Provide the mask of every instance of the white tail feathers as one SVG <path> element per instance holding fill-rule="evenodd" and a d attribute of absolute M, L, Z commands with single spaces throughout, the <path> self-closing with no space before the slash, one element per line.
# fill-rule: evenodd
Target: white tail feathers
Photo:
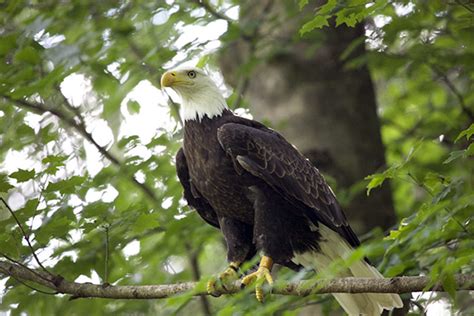
<path fill-rule="evenodd" d="M 320 223 L 318 229 L 323 239 L 319 242 L 320 250 L 296 254 L 292 261 L 302 265 L 306 268 L 315 269 L 321 271 L 330 265 L 333 261 L 347 258 L 351 253 L 353 249 L 340 235 Z M 351 316 L 357 316 L 361 315 L 376 316 L 380 315 L 384 309 L 391 310 L 394 308 L 401 308 L 403 304 L 398 294 L 382 293 L 384 294 L 370 293 L 355 294 L 343 293 L 334 293 L 333 295 L 345 311 Z M 340 277 L 359 277 L 384 278 L 378 270 L 364 261 L 358 261 L 350 266 L 350 268 L 340 273 Z"/>

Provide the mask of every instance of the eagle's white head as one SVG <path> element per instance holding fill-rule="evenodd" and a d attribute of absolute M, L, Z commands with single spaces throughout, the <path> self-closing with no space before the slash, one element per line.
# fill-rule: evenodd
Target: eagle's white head
<path fill-rule="evenodd" d="M 184 120 L 200 120 L 205 116 L 212 118 L 221 115 L 224 110 L 227 106 L 225 99 L 217 86 L 203 70 L 196 68 L 183 68 L 181 69 L 171 70 L 164 73 L 161 78 L 161 86 L 171 88 L 182 98 L 182 115 Z"/>

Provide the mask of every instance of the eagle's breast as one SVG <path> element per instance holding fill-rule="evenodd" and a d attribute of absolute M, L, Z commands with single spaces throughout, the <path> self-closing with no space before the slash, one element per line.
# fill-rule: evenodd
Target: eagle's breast
<path fill-rule="evenodd" d="M 250 224 L 253 224 L 253 207 L 251 202 L 248 198 L 248 188 L 252 183 L 250 175 L 239 175 L 235 170 L 232 161 L 226 154 L 220 145 L 217 138 L 217 132 L 218 128 L 227 122 L 225 115 L 210 119 L 206 117 L 199 121 L 186 121 L 183 146 L 187 161 L 192 184 L 197 190 L 209 203 L 216 211 L 218 215 L 234 218 Z"/>

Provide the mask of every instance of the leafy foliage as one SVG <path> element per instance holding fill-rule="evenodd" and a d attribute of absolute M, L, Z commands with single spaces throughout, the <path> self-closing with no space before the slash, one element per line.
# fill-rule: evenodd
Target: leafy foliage
<path fill-rule="evenodd" d="M 180 123 L 175 104 L 157 89 L 162 69 L 194 57 L 201 66 L 214 67 L 208 52 L 214 47 L 227 44 L 248 31 L 245 25 L 227 18 L 227 30 L 219 41 L 185 37 L 209 23 L 216 23 L 218 15 L 238 5 L 232 2 L 219 2 L 214 11 L 205 10 L 201 5 L 184 1 L 72 2 L 41 1 L 25 6 L 23 1 L 10 1 L 2 6 L 0 35 L 0 161 L 0 194 L 9 194 L 9 202 L 44 265 L 52 271 L 72 280 L 127 284 L 174 283 L 212 274 L 224 268 L 224 247 L 217 231 L 206 225 L 184 205 L 173 165 L 174 155 L 179 146 Z M 320 27 L 352 26 L 367 19 L 367 56 L 346 60 L 348 53 L 340 57 L 349 68 L 367 63 L 377 84 L 383 135 L 390 168 L 369 177 L 369 193 L 389 178 L 392 182 L 396 208 L 402 223 L 383 240 L 379 235 L 354 255 L 377 259 L 388 276 L 425 273 L 442 282 L 454 299 L 453 273 L 472 273 L 474 181 L 473 146 L 474 122 L 474 87 L 473 6 L 462 1 L 348 1 L 330 0 L 319 8 L 312 19 L 301 22 L 301 34 L 318 31 Z M 187 314 L 200 308 L 200 301 L 188 295 L 160 301 L 140 301 L 70 300 L 66 297 L 42 295 L 12 279 L 6 280 L 6 292 L 0 309 L 16 314 L 100 314 L 104 313 Z M 224 315 L 252 313 L 293 315 L 316 300 L 327 301 L 323 308 L 328 311 L 336 305 L 326 298 L 277 297 L 261 306 L 246 293 L 212 300 L 212 310 Z M 0 253 L 33 266 L 37 266 L 14 218 L 2 215 L 5 210 L 0 208 Z M 135 118 L 149 118 L 154 115 L 146 132 L 137 136 L 127 124 Z M 279 272 L 279 279 L 298 279 L 305 275 L 283 270 Z M 152 101 L 136 95 L 145 88 Z M 300 6 L 312 5 L 312 1 L 300 1 Z M 458 298 L 456 307 L 462 307 L 462 298 Z"/>

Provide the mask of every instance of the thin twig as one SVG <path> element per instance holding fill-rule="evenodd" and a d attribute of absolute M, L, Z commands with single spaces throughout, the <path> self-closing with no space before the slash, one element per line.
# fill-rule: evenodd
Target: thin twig
<path fill-rule="evenodd" d="M 139 240 L 156 234 L 162 232 L 166 231 L 166 229 L 162 226 L 158 227 L 154 227 L 156 228 L 146 230 L 139 234 L 128 236 L 130 237 L 121 236 L 123 237 L 119 240 L 121 244 L 125 245 L 134 240 Z M 62 253 L 75 250 L 84 246 L 84 244 L 89 244 L 89 241 L 85 240 L 81 240 L 74 244 L 70 244 L 66 246 L 57 248 L 58 253 Z M 116 223 L 112 223 L 113 226 Z M 95 248 L 93 248 L 93 251 L 95 251 Z"/>
<path fill-rule="evenodd" d="M 106 237 L 105 242 L 105 260 L 104 283 L 107 284 L 108 284 L 108 273 L 109 255 L 109 227 L 108 223 L 105 227 L 105 233 Z"/>
<path fill-rule="evenodd" d="M 462 110 L 465 114 L 469 118 L 471 123 L 474 123 L 474 114 L 472 110 L 466 105 L 463 95 L 461 93 L 455 86 L 448 77 L 439 67 L 435 65 L 431 65 L 431 67 L 436 74 L 444 81 L 446 85 L 456 98 Z"/>
<path fill-rule="evenodd" d="M 139 65 L 147 71 L 150 75 L 155 76 L 157 75 L 157 72 L 155 68 L 148 64 L 145 60 L 145 55 L 139 47 L 131 40 L 129 42 L 129 46 L 132 52 L 139 60 Z"/>
<path fill-rule="evenodd" d="M 84 118 L 78 107 L 74 107 L 69 101 L 66 97 L 62 92 L 59 86 L 55 86 L 55 88 L 58 93 L 62 99 L 63 102 L 62 102 L 65 107 L 69 110 L 74 113 L 75 117 L 77 117 L 80 123 L 78 124 L 85 129 L 86 128 Z"/>
<path fill-rule="evenodd" d="M 205 9 L 206 11 L 217 19 L 221 19 L 226 21 L 231 24 L 236 24 L 234 23 L 236 22 L 226 15 L 222 13 L 217 11 L 212 5 L 210 5 L 208 1 L 204 0 L 193 0 L 192 2 L 196 3 L 199 6 Z"/>
<path fill-rule="evenodd" d="M 460 5 L 472 13 L 474 13 L 474 9 L 473 9 L 469 7 L 469 1 L 466 3 L 464 3 L 460 0 L 455 0 L 456 4 Z M 451 4 L 453 3 L 448 3 Z"/>
<path fill-rule="evenodd" d="M 189 259 L 194 281 L 199 281 L 201 278 L 201 274 L 199 266 L 198 257 L 201 247 L 196 248 L 198 249 L 193 249 L 190 244 L 186 241 L 185 245 L 189 258 Z M 209 302 L 206 295 L 200 295 L 200 299 L 202 310 L 204 315 L 212 315 L 212 314 Z"/>
<path fill-rule="evenodd" d="M 425 307 L 424 309 L 423 305 L 415 300 L 410 300 L 410 304 L 412 304 L 420 309 L 420 311 L 422 316 L 426 316 Z"/>
<path fill-rule="evenodd" d="M 28 228 L 28 235 L 32 234 L 34 222 L 36 217 L 38 213 L 38 208 L 35 208 L 35 210 L 33 215 L 31 218 L 31 223 Z M 43 199 L 44 198 L 43 193 L 45 191 L 45 187 L 40 182 L 39 187 L 40 187 L 38 199 L 38 203 L 41 203 L 41 199 Z M 48 174 L 45 179 L 45 183 L 48 182 L 49 178 L 49 174 Z M 35 186 L 35 191 L 37 191 L 36 188 Z M 36 183 L 33 184 L 36 186 Z M 45 200 L 45 204 L 47 204 Z M 46 149 L 47 151 L 47 146 Z"/>
<path fill-rule="evenodd" d="M 407 174 L 410 179 L 412 179 L 413 183 L 417 185 L 430 195 L 432 197 L 434 197 L 434 193 L 423 183 L 419 181 L 418 180 L 418 179 L 409 172 Z M 452 215 L 450 218 L 454 220 L 461 228 L 466 234 L 471 235 L 472 235 L 464 224 L 462 223 Z M 448 215 L 451 215 L 452 211 L 451 209 L 446 206 L 442 208 Z"/>
<path fill-rule="evenodd" d="M 28 236 L 25 231 L 22 224 L 21 224 L 16 215 L 5 200 L 1 197 L 0 198 L 1 202 L 3 203 L 10 213 L 14 219 L 21 231 L 28 245 L 35 260 L 40 267 L 46 272 L 51 275 L 52 275 L 42 264 L 37 256 Z"/>
<path fill-rule="evenodd" d="M 243 97 L 249 85 L 249 80 L 250 82 L 249 76 L 242 74 L 239 79 L 236 90 L 236 98 L 232 105 L 232 109 L 236 109 L 236 108 L 240 107 Z"/>

